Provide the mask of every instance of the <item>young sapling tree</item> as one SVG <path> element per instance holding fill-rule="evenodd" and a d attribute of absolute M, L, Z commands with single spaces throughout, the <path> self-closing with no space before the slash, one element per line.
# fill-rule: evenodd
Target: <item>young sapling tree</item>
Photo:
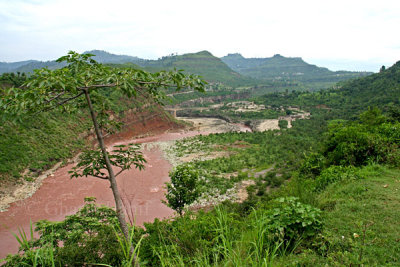
<path fill-rule="evenodd" d="M 81 54 L 71 51 L 67 55 L 60 58 L 56 62 L 66 62 L 66 66 L 60 69 L 52 70 L 45 68 L 35 70 L 32 76 L 19 88 L 9 88 L 0 100 L 0 115 L 3 120 L 19 118 L 23 115 L 33 114 L 58 109 L 69 112 L 86 107 L 89 111 L 99 146 L 98 150 L 87 151 L 81 155 L 80 161 L 71 173 L 71 177 L 90 176 L 109 180 L 114 197 L 119 224 L 126 239 L 129 240 L 129 231 L 126 221 L 120 193 L 117 184 L 116 176 L 133 165 L 141 170 L 145 161 L 137 146 L 118 146 L 112 153 L 108 152 L 104 143 L 103 132 L 113 122 L 108 115 L 108 99 L 100 92 L 106 90 L 117 90 L 129 98 L 136 98 L 139 94 L 144 99 L 150 99 L 160 104 L 165 95 L 160 89 L 167 89 L 173 87 L 178 90 L 187 87 L 199 91 L 204 91 L 205 82 L 196 75 L 186 75 L 181 71 L 164 71 L 153 73 L 130 68 L 112 68 L 99 63 L 92 59 L 93 54 Z M 119 169 L 118 173 L 114 173 L 113 167 Z"/>
<path fill-rule="evenodd" d="M 185 205 L 189 205 L 193 203 L 200 195 L 200 191 L 198 185 L 199 174 L 197 170 L 193 166 L 189 165 L 180 165 L 175 168 L 170 174 L 171 182 L 166 184 L 167 188 L 167 192 L 166 197 L 168 202 L 166 202 L 167 206 L 177 211 L 180 216 L 182 216 Z"/>

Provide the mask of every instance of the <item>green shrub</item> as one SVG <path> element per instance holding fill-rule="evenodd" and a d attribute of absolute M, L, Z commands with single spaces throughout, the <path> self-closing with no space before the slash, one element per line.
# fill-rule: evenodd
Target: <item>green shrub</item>
<path fill-rule="evenodd" d="M 385 123 L 379 126 L 377 130 L 378 133 L 383 136 L 385 141 L 388 143 L 387 146 L 382 148 L 383 159 L 389 164 L 399 167 L 400 165 L 400 149 L 399 151 L 400 143 L 400 123 L 394 123 L 396 124 Z"/>
<path fill-rule="evenodd" d="M 345 126 L 338 128 L 331 129 L 328 134 L 328 138 L 325 144 L 325 155 L 331 165 L 350 165 L 359 166 L 367 164 L 368 162 L 376 157 L 378 153 L 377 149 L 379 141 L 379 137 L 367 132 L 365 128 L 361 125 L 352 125 L 348 126 Z"/>
<path fill-rule="evenodd" d="M 350 180 L 361 179 L 361 177 L 358 173 L 358 168 L 356 168 L 352 166 L 342 167 L 344 166 L 332 166 L 322 171 L 320 175 L 316 178 L 315 183 L 315 189 L 313 190 L 320 191 L 324 190 L 329 184 L 335 183 L 341 181 L 346 181 Z"/>
<path fill-rule="evenodd" d="M 292 197 L 287 197 L 285 198 L 279 198 L 275 200 L 275 207 L 267 212 L 267 217 L 270 223 L 267 225 L 269 232 L 273 234 L 277 237 L 286 241 L 293 241 L 302 238 L 310 238 L 319 233 L 322 227 L 321 218 L 321 211 L 316 208 L 298 201 L 298 198 Z"/>
<path fill-rule="evenodd" d="M 399 130 L 400 126 L 399 123 L 385 123 L 385 117 L 381 115 L 379 110 L 375 109 L 370 109 L 362 114 L 361 113 L 359 122 L 332 122 L 327 133 L 322 154 L 326 157 L 328 165 L 341 165 L 345 166 L 349 165 L 358 166 L 366 165 L 372 162 L 398 164 L 399 155 L 400 137 Z"/>
<path fill-rule="evenodd" d="M 300 174 L 307 175 L 315 176 L 319 175 L 325 166 L 326 164 L 326 160 L 324 156 L 319 153 L 311 153 L 306 157 L 301 165 L 299 170 Z"/>
<path fill-rule="evenodd" d="M 30 247 L 23 249 L 23 253 L 7 257 L 7 266 L 27 266 L 33 264 L 30 255 L 38 254 L 45 260 L 51 255 L 50 259 L 54 262 L 56 266 L 81 266 L 87 264 L 108 264 L 112 266 L 121 266 L 124 259 L 124 255 L 119 241 L 123 240 L 123 235 L 118 229 L 118 221 L 115 210 L 111 208 L 103 206 L 99 207 L 94 203 L 94 198 L 85 198 L 86 205 L 75 214 L 66 217 L 65 220 L 58 222 L 52 222 L 44 220 L 37 223 L 35 231 L 39 233 L 39 238 L 30 241 Z M 144 230 L 135 231 L 132 241 L 136 245 Z M 49 266 L 51 265 L 39 265 L 37 266 Z"/>
<path fill-rule="evenodd" d="M 279 120 L 278 125 L 280 128 L 280 129 L 284 129 L 288 128 L 288 121 L 286 120 Z"/>

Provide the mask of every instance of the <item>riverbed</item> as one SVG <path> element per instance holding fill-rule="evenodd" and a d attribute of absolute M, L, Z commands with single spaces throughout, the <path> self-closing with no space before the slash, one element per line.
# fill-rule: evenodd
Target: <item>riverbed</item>
<path fill-rule="evenodd" d="M 43 180 L 39 189 L 26 199 L 12 203 L 6 211 L 0 213 L 0 259 L 11 253 L 16 253 L 18 249 L 18 244 L 12 233 L 18 233 L 19 227 L 29 234 L 30 222 L 34 223 L 40 220 L 61 221 L 66 216 L 76 213 L 84 204 L 84 198 L 90 196 L 96 198 L 98 204 L 114 207 L 113 196 L 108 181 L 91 177 L 71 179 L 68 173 L 76 163 L 71 163 L 60 168 Z M 144 170 L 140 171 L 136 169 L 127 170 L 117 177 L 118 185 L 125 203 L 128 208 L 128 219 L 133 220 L 130 215 L 134 215 L 136 224 L 141 226 L 145 222 L 151 222 L 156 218 L 167 218 L 174 215 L 174 211 L 161 202 L 165 199 L 165 191 L 164 184 L 170 180 L 168 174 L 172 167 L 171 163 L 165 158 L 163 150 L 158 146 L 144 146 L 143 153 L 147 161 Z M 111 138 L 107 143 L 108 148 L 116 145 L 134 143 L 143 143 L 148 144 L 176 140 L 201 134 L 231 131 L 252 131 L 248 127 L 238 124 L 230 124 L 224 121 L 216 119 L 197 119 L 185 118 L 185 121 L 194 123 L 192 129 L 175 131 L 142 138 L 118 138 Z"/>

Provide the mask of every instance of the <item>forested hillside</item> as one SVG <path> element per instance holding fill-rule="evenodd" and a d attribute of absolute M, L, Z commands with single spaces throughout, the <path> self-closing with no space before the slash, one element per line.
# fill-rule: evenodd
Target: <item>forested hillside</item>
<path fill-rule="evenodd" d="M 257 81 L 249 77 L 244 77 L 231 69 L 220 59 L 214 56 L 209 51 L 203 51 L 196 53 L 192 53 L 181 55 L 174 55 L 163 57 L 157 60 L 149 60 L 138 62 L 136 63 L 148 70 L 153 71 L 159 71 L 163 69 L 169 70 L 174 69 L 182 69 L 189 73 L 198 74 L 208 81 L 222 83 L 232 86 L 255 85 Z"/>
<path fill-rule="evenodd" d="M 347 79 L 365 76 L 371 73 L 361 72 L 340 71 L 334 72 L 327 69 L 306 63 L 300 57 L 291 58 L 282 56 L 277 54 L 270 58 L 245 58 L 240 54 L 229 54 L 221 58 L 229 67 L 243 75 L 259 79 L 283 79 L 296 80 L 304 82 L 336 82 Z"/>
<path fill-rule="evenodd" d="M 343 118 L 354 118 L 360 113 L 364 111 L 370 106 L 378 107 L 386 111 L 399 106 L 400 102 L 400 62 L 398 62 L 391 67 L 378 73 L 358 79 L 339 83 L 334 88 L 317 92 L 294 92 L 289 94 L 281 93 L 276 93 L 268 94 L 256 100 L 256 102 L 274 106 L 287 105 L 292 105 L 312 107 L 316 109 L 325 109 L 335 114 L 335 116 Z"/>

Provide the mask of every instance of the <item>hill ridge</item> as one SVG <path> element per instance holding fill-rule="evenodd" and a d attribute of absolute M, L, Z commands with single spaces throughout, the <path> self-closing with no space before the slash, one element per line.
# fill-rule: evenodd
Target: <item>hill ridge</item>
<path fill-rule="evenodd" d="M 332 83 L 348 79 L 369 75 L 371 73 L 365 72 L 355 72 L 343 71 L 333 72 L 326 68 L 310 64 L 306 62 L 300 57 L 287 57 L 277 54 L 269 58 L 245 58 L 239 53 L 233 53 L 221 58 L 215 57 L 211 52 L 204 50 L 193 53 L 188 53 L 180 55 L 174 54 L 162 57 L 156 60 L 144 59 L 134 56 L 113 54 L 104 50 L 95 49 L 84 52 L 94 54 L 94 59 L 103 64 L 125 64 L 126 67 L 139 67 L 151 71 L 179 69 L 184 69 L 187 73 L 191 73 L 201 75 L 205 79 L 212 82 L 220 82 L 232 86 L 240 86 L 260 84 L 269 84 L 271 80 L 280 80 L 284 81 L 289 80 L 301 82 L 327 82 Z M 0 74 L 6 72 L 31 72 L 35 69 L 46 67 L 53 69 L 59 68 L 66 65 L 51 61 L 41 61 L 31 60 L 26 62 L 4 63 L 0 62 Z"/>
<path fill-rule="evenodd" d="M 327 68 L 307 63 L 300 57 L 285 57 L 279 54 L 275 54 L 273 57 L 259 58 L 245 58 L 239 53 L 232 53 L 221 58 L 229 67 L 243 75 L 259 79 L 282 80 L 280 79 L 295 80 L 306 82 L 314 82 L 332 80 L 337 82 L 345 79 L 365 76 L 372 73 L 366 72 L 338 71 L 336 72 L 332 71 Z"/>

